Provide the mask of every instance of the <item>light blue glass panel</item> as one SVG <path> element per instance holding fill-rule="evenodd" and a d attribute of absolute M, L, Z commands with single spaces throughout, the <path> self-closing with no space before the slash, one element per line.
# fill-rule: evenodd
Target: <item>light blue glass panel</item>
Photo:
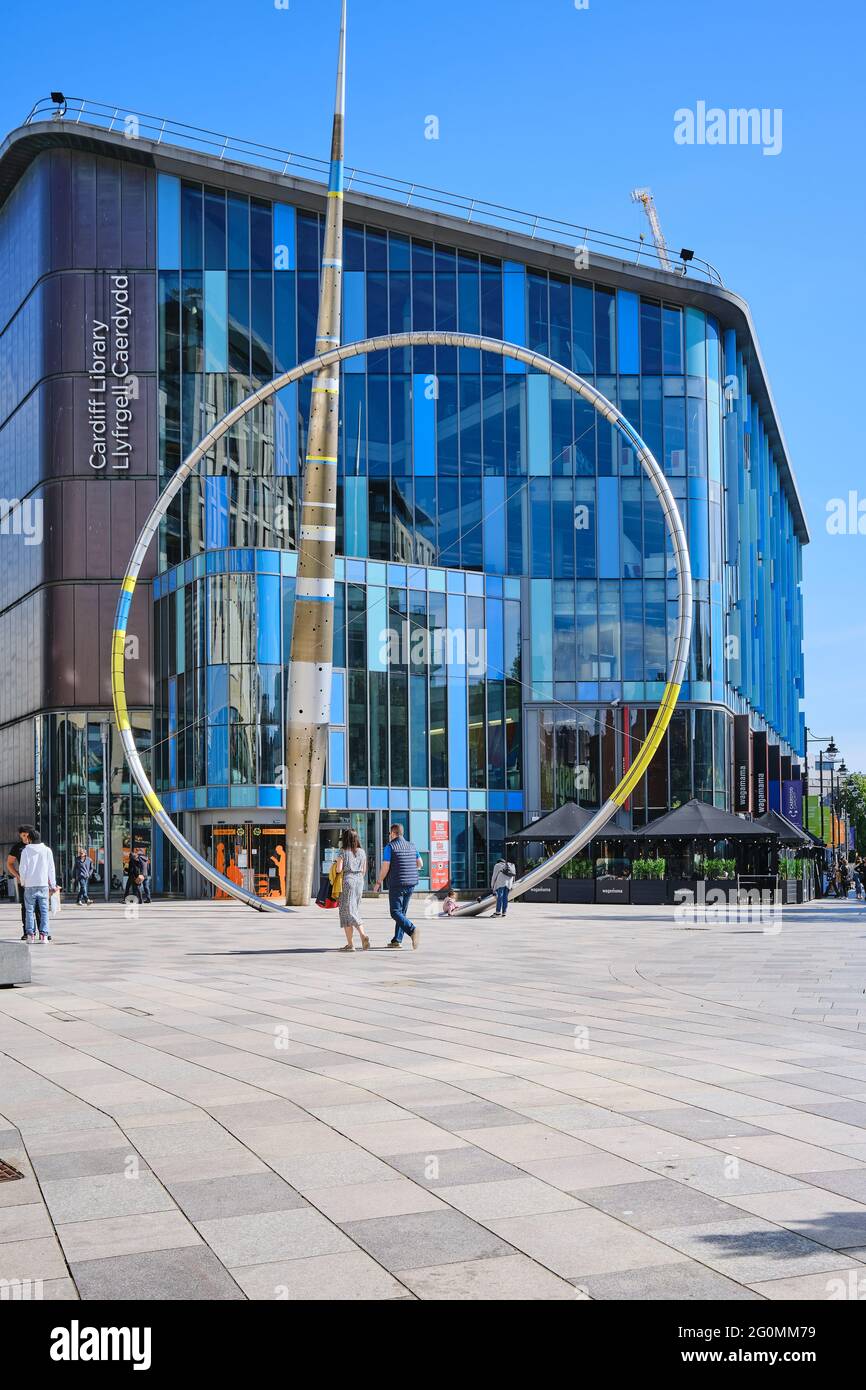
<path fill-rule="evenodd" d="M 633 292 L 618 290 L 617 298 L 618 370 L 621 375 L 637 374 L 640 370 L 639 355 L 639 296 Z"/>
<path fill-rule="evenodd" d="M 686 372 L 690 375 L 706 377 L 706 316 L 702 311 L 688 306 L 685 312 L 686 346 Z"/>
<path fill-rule="evenodd" d="M 274 202 L 273 213 L 274 266 L 275 271 L 295 270 L 296 266 L 296 218 L 294 206 Z"/>
<path fill-rule="evenodd" d="M 219 270 L 209 270 L 204 272 L 204 306 L 205 372 L 224 372 L 228 370 L 227 288 L 227 272 Z"/>
<path fill-rule="evenodd" d="M 505 480 L 500 477 L 484 477 L 483 482 L 483 507 L 485 522 L 483 530 L 484 560 L 484 569 L 489 574 L 503 575 L 506 567 L 505 489 Z"/>
<path fill-rule="evenodd" d="M 344 343 L 362 340 L 366 335 L 365 273 L 361 271 L 344 271 L 343 282 L 342 336 Z M 367 358 L 357 357 L 343 361 L 342 367 L 345 372 L 363 373 L 366 369 Z"/>
<path fill-rule="evenodd" d="M 534 688 L 538 682 L 551 682 L 553 678 L 553 632 L 552 587 L 551 581 L 546 579 L 534 579 L 530 581 L 531 591 L 531 620 L 529 628 L 531 651 L 531 679 Z"/>
<path fill-rule="evenodd" d="M 180 180 L 176 177 L 161 172 L 158 176 L 157 199 L 157 260 L 158 268 L 168 270 L 178 270 L 180 266 Z"/>
<path fill-rule="evenodd" d="M 280 476 L 295 476 L 298 470 L 297 443 L 297 382 L 293 382 L 276 393 L 274 397 L 275 411 L 274 421 L 275 437 L 275 473 Z"/>
<path fill-rule="evenodd" d="M 331 706 L 331 724 L 340 726 L 346 724 L 345 711 L 345 674 L 341 671 L 334 671 L 332 675 Z"/>
<path fill-rule="evenodd" d="M 260 573 L 256 577 L 257 603 L 257 659 L 259 663 L 278 665 L 281 659 L 280 644 L 280 580 L 279 575 Z"/>
<path fill-rule="evenodd" d="M 615 477 L 598 477 L 598 511 L 597 522 L 598 544 L 598 573 L 600 578 L 618 578 L 620 573 L 620 524 L 619 501 L 619 480 Z"/>
<path fill-rule="evenodd" d="M 427 809 L 429 805 L 429 794 L 427 789 L 417 789 L 411 788 L 409 794 L 409 803 L 411 808 L 419 810 Z"/>
<path fill-rule="evenodd" d="M 414 472 L 416 476 L 434 476 L 436 469 L 435 400 L 426 375 L 416 373 L 413 378 L 412 404 L 413 408 L 413 450 Z"/>
<path fill-rule="evenodd" d="M 428 586 L 431 591 L 440 592 L 444 592 L 446 587 L 445 576 L 445 571 L 432 569 L 428 571 Z"/>
<path fill-rule="evenodd" d="M 347 477 L 344 484 L 345 526 L 345 551 L 348 556 L 365 557 L 368 549 L 368 524 L 367 479 L 363 477 Z"/>
<path fill-rule="evenodd" d="M 410 836 L 420 853 L 428 853 L 430 848 L 430 837 L 429 816 L 426 810 L 410 811 L 409 824 Z"/>
<path fill-rule="evenodd" d="M 528 462 L 530 475 L 547 476 L 551 473 L 551 439 L 550 377 L 532 372 L 528 378 Z"/>
<path fill-rule="evenodd" d="M 388 668 L 388 622 L 387 589 L 369 586 L 367 590 L 367 664 L 370 671 L 386 672 Z"/>
<path fill-rule="evenodd" d="M 234 807 L 238 806 L 243 807 L 254 807 L 257 803 L 257 789 L 254 785 L 253 787 L 230 787 L 230 805 Z"/>
<path fill-rule="evenodd" d="M 228 545 L 229 526 L 228 478 L 224 476 L 205 476 L 204 481 L 205 503 L 205 526 L 206 546 L 209 551 Z"/>
<path fill-rule="evenodd" d="M 342 730 L 338 731 L 331 730 L 329 734 L 328 779 L 329 783 L 346 783 L 345 734 Z"/>
<path fill-rule="evenodd" d="M 511 261 L 506 261 L 503 266 L 503 280 L 504 340 L 522 346 L 526 345 L 526 271 L 524 265 Z M 505 362 L 505 373 L 525 374 L 526 369 L 525 364 L 506 357 Z"/>

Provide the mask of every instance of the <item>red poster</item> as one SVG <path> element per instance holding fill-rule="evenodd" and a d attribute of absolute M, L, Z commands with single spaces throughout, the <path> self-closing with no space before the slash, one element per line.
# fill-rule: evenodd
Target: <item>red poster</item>
<path fill-rule="evenodd" d="M 431 820 L 430 858 L 431 890 L 437 891 L 447 888 L 450 882 L 450 859 L 449 822 L 447 816 L 433 816 Z"/>

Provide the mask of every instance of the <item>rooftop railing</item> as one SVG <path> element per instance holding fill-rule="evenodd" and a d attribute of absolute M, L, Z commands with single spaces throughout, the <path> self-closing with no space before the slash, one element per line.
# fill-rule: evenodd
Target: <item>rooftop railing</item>
<path fill-rule="evenodd" d="M 466 222 L 518 233 L 532 239 L 550 240 L 573 247 L 575 254 L 582 251 L 670 272 L 678 254 L 668 251 L 671 265 L 666 265 L 651 239 L 629 237 L 467 196 L 349 166 L 345 170 L 345 192 L 384 197 L 400 205 L 440 213 Z M 164 118 L 80 97 L 65 98 L 61 104 L 47 96 L 36 101 L 24 124 L 46 120 L 57 120 L 125 134 L 131 139 L 144 139 L 158 145 L 177 146 L 223 160 L 235 160 L 283 175 L 296 175 L 327 183 L 329 168 L 327 160 L 227 135 Z M 671 273 L 723 286 L 722 278 L 713 265 L 698 256 L 679 262 Z"/>

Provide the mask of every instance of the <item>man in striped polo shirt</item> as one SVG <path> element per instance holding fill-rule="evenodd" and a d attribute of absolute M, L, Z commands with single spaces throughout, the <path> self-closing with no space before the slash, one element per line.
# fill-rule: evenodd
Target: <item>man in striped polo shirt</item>
<path fill-rule="evenodd" d="M 388 944 L 390 949 L 400 949 L 404 933 L 410 936 L 413 950 L 418 948 L 420 941 L 420 929 L 408 919 L 407 910 L 414 890 L 418 883 L 422 860 L 414 843 L 404 838 L 404 825 L 397 823 L 390 826 L 390 840 L 383 852 L 383 860 L 375 890 L 380 892 L 387 878 L 390 914 L 395 924 L 394 937 Z"/>

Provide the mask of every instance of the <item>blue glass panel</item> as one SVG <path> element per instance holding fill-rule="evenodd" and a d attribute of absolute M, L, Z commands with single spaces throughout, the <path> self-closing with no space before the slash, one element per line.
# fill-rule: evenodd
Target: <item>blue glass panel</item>
<path fill-rule="evenodd" d="M 233 786 L 230 790 L 230 805 L 234 807 L 254 807 L 257 803 L 257 789 L 255 786 L 249 787 L 239 787 Z"/>
<path fill-rule="evenodd" d="M 418 476 L 434 476 L 436 469 L 436 401 L 428 383 L 428 378 L 417 373 L 413 378 L 412 400 L 413 414 L 413 452 L 414 474 Z"/>
<path fill-rule="evenodd" d="M 224 664 L 214 664 L 207 667 L 207 719 L 210 724 L 226 723 L 228 716 L 228 666 Z"/>
<path fill-rule="evenodd" d="M 259 573 L 256 578 L 257 600 L 257 661 L 263 664 L 279 664 L 281 659 L 280 646 L 280 580 L 278 575 L 274 575 Z"/>
<path fill-rule="evenodd" d="M 446 585 L 448 593 L 461 593 L 465 592 L 465 575 L 460 571 L 455 571 L 451 570 L 446 573 Z"/>
<path fill-rule="evenodd" d="M 175 270 L 180 269 L 180 179 L 160 172 L 158 176 L 157 199 L 157 264 L 160 269 Z"/>
<path fill-rule="evenodd" d="M 708 510 L 706 500 L 690 498 L 688 510 L 688 536 L 689 550 L 693 579 L 698 580 L 708 580 L 710 576 L 709 548 Z"/>
<path fill-rule="evenodd" d="M 388 789 L 382 788 L 370 788 L 369 804 L 371 809 L 387 809 L 389 802 L 389 794 Z"/>
<path fill-rule="evenodd" d="M 493 574 L 505 574 L 506 565 L 505 546 L 506 529 L 505 524 L 505 478 L 484 478 L 484 569 Z"/>
<path fill-rule="evenodd" d="M 334 671 L 332 675 L 331 706 L 331 725 L 344 725 L 346 721 L 345 712 L 345 674 L 341 671 Z"/>
<path fill-rule="evenodd" d="M 209 786 L 207 790 L 207 804 L 209 808 L 228 807 L 228 786 L 219 787 Z"/>
<path fill-rule="evenodd" d="M 389 795 L 389 805 L 392 810 L 407 810 L 409 805 L 409 793 L 408 788 L 391 788 Z"/>
<path fill-rule="evenodd" d="M 528 465 L 530 475 L 551 475 L 551 432 L 550 377 L 532 372 L 528 378 Z"/>
<path fill-rule="evenodd" d="M 617 295 L 618 365 L 620 375 L 636 374 L 640 371 L 639 352 L 639 299 L 637 294 L 628 291 L 618 290 Z"/>
<path fill-rule="evenodd" d="M 205 476 L 204 481 L 205 505 L 205 532 L 207 549 L 212 551 L 228 544 L 229 534 L 229 509 L 228 478 L 224 476 Z"/>
<path fill-rule="evenodd" d="M 410 807 L 416 809 L 427 809 L 429 802 L 429 795 L 427 789 L 414 789 L 410 789 L 409 798 Z"/>
<path fill-rule="evenodd" d="M 209 726 L 207 733 L 207 779 L 209 784 L 228 783 L 229 744 L 229 730 L 227 724 Z"/>
<path fill-rule="evenodd" d="M 503 270 L 504 339 L 521 346 L 526 344 L 526 271 L 524 265 L 511 261 L 505 261 Z M 523 374 L 526 370 L 525 364 L 506 357 L 505 362 L 505 372 Z"/>
<path fill-rule="evenodd" d="M 598 521 L 597 525 L 598 545 L 598 573 L 600 578 L 618 578 L 620 573 L 620 547 L 619 480 L 614 477 L 599 477 L 598 482 Z"/>
<path fill-rule="evenodd" d="M 275 271 L 294 271 L 296 267 L 296 220 L 294 207 L 276 202 L 273 206 L 273 217 L 274 267 Z"/>
<path fill-rule="evenodd" d="M 365 274 L 361 271 L 346 271 L 343 277 L 342 337 L 345 342 L 360 341 L 366 336 L 366 317 Z M 363 356 L 346 360 L 343 364 L 343 371 L 362 373 L 366 370 L 367 362 Z"/>
<path fill-rule="evenodd" d="M 261 806 L 280 808 L 284 803 L 284 792 L 281 787 L 263 785 L 258 787 L 258 801 Z"/>

